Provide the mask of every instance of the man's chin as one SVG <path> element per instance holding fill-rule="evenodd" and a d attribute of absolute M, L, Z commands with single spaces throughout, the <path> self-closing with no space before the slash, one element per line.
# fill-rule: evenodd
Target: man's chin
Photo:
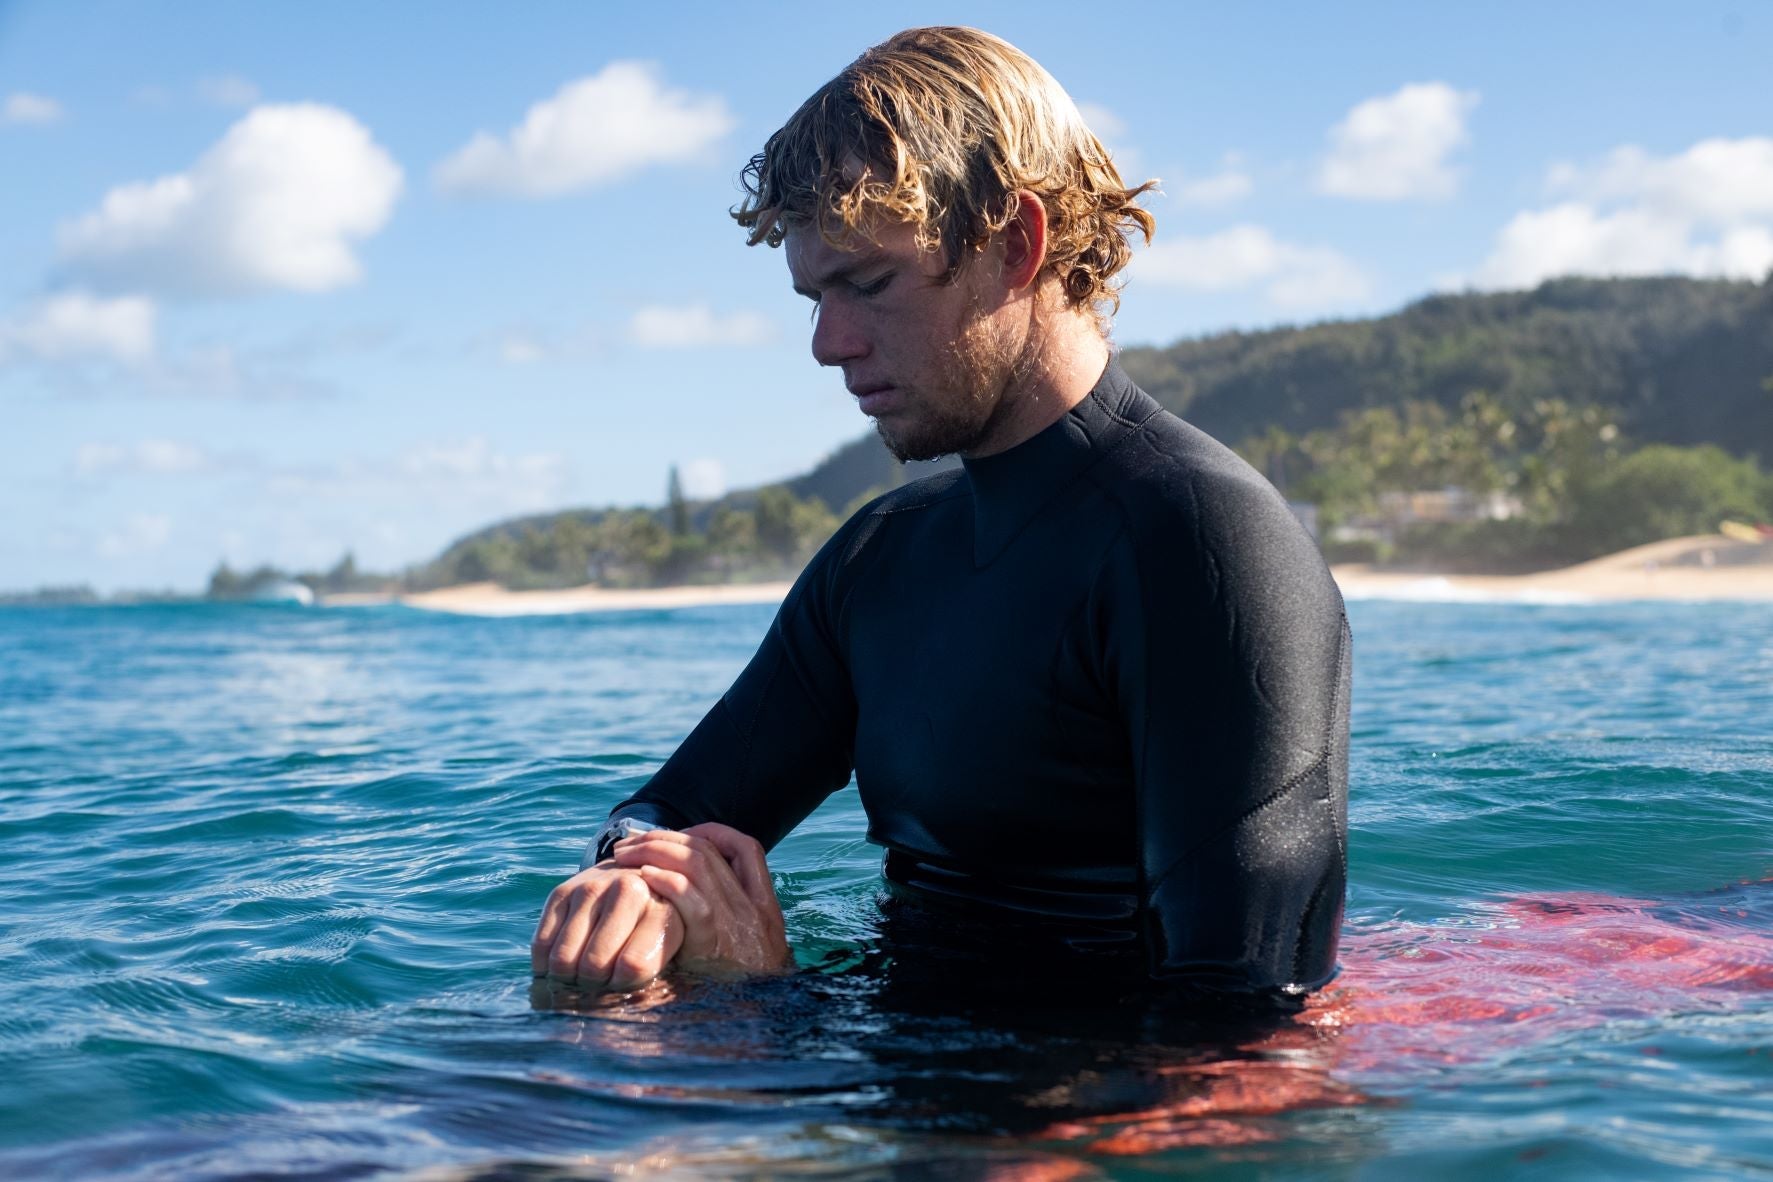
<path fill-rule="evenodd" d="M 943 424 L 942 429 L 917 431 L 890 426 L 884 418 L 876 418 L 874 422 L 876 432 L 891 455 L 901 463 L 931 461 L 950 455 L 964 454 L 976 445 L 983 429 L 965 427 L 959 424 Z"/>
<path fill-rule="evenodd" d="M 889 453 L 900 463 L 928 461 L 951 453 L 946 449 L 934 448 L 930 442 L 914 436 L 903 436 L 888 427 L 878 418 L 875 422 L 876 431 Z"/>

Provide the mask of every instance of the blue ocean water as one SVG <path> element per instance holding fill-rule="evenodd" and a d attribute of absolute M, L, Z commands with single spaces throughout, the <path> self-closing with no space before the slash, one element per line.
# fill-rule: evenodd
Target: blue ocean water
<path fill-rule="evenodd" d="M 851 792 L 835 796 L 772 857 L 802 973 L 753 983 L 683 982 L 629 998 L 572 999 L 531 988 L 526 947 L 540 905 L 610 805 L 643 782 L 742 665 L 770 620 L 768 607 L 480 621 L 394 608 L 324 610 L 237 606 L 0 609 L 0 1176 L 24 1178 L 1135 1177 L 1582 1178 L 1773 1176 L 1773 619 L 1752 605 L 1534 606 L 1353 603 L 1356 643 L 1350 888 L 1342 980 L 1290 1028 L 1214 1036 L 1022 997 L 962 1004 L 899 988 L 870 962 L 879 870 Z"/>

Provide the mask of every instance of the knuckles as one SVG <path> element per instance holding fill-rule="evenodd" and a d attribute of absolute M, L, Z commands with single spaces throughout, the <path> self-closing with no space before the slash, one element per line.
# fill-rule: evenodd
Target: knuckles
<path fill-rule="evenodd" d="M 641 901 L 650 896 L 650 890 L 636 872 L 621 875 L 609 888 L 616 893 L 618 900 L 633 901 Z"/>
<path fill-rule="evenodd" d="M 649 958 L 643 955 L 633 955 L 625 952 L 616 959 L 610 978 L 611 982 L 625 989 L 634 989 L 650 981 L 656 974 Z"/>

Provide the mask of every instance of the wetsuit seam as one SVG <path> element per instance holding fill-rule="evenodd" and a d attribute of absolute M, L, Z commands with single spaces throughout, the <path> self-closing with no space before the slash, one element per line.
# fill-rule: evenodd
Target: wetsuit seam
<path fill-rule="evenodd" d="M 1262 799 L 1220 826 L 1192 842 L 1164 871 L 1164 877 L 1176 866 L 1186 861 L 1199 850 L 1225 834 L 1235 830 L 1297 789 L 1319 770 L 1327 767 L 1330 752 L 1323 750 L 1308 765 Z"/>
<path fill-rule="evenodd" d="M 1135 420 L 1121 413 L 1114 408 L 1094 391 L 1090 394 L 1104 415 L 1114 421 L 1135 430 L 1141 428 L 1154 417 L 1164 412 L 1160 403 L 1148 414 L 1144 418 Z"/>
<path fill-rule="evenodd" d="M 1343 617 L 1342 626 L 1338 631 L 1337 655 L 1323 742 L 1312 762 L 1289 778 L 1279 787 L 1234 818 L 1193 842 L 1165 869 L 1164 876 L 1197 851 L 1226 833 L 1234 830 L 1293 791 L 1319 770 L 1328 768 L 1333 751 L 1337 712 L 1340 705 L 1341 676 L 1344 665 L 1346 617 Z M 1336 833 L 1338 852 L 1344 856 L 1341 834 Z"/>
<path fill-rule="evenodd" d="M 1137 751 L 1133 751 L 1133 812 L 1135 884 L 1139 901 L 1138 911 L 1148 960 L 1148 971 L 1155 973 L 1156 966 L 1150 963 L 1154 946 L 1149 928 L 1155 924 L 1161 928 L 1151 904 L 1155 894 L 1156 881 L 1147 879 L 1144 852 L 1146 848 L 1146 828 L 1144 814 L 1145 771 L 1149 756 L 1147 747 L 1151 740 L 1149 717 L 1141 717 L 1142 737 Z M 1147 629 L 1152 618 L 1139 547 L 1132 544 L 1134 515 L 1118 491 L 1099 478 L 1097 463 L 1091 463 L 1079 474 L 1099 490 L 1119 515 L 1119 538 L 1128 540 L 1140 610 L 1139 617 Z M 1138 698 L 1139 708 L 1143 713 L 1150 710 L 1152 665 L 1149 654 L 1149 634 L 1145 638 L 1147 651 L 1142 664 L 1142 682 Z M 1142 429 L 1134 428 L 1104 453 L 1103 459 L 1140 434 Z M 1114 547 L 1106 551 L 1104 569 Z"/>
<path fill-rule="evenodd" d="M 1146 424 L 1164 412 L 1161 404 L 1143 419 L 1136 421 L 1121 416 L 1092 392 L 1103 415 L 1125 429 L 1119 438 L 1100 446 L 1093 443 L 1089 446 L 1090 456 L 1068 479 L 1049 489 L 1045 498 L 1030 510 L 1012 532 L 1007 535 L 987 559 L 980 561 L 975 554 L 975 569 L 982 570 L 989 566 L 1010 548 L 1032 522 L 1048 511 L 1067 491 L 1080 482 L 1087 482 L 1104 491 L 1107 487 L 1093 475 L 1101 464 L 1111 458 L 1132 439 L 1138 437 Z"/>
<path fill-rule="evenodd" d="M 952 500 L 972 497 L 973 493 L 970 486 L 952 491 L 936 497 L 909 505 L 897 506 L 880 506 L 871 511 L 871 516 L 885 517 L 893 514 L 913 512 L 934 507 Z"/>
<path fill-rule="evenodd" d="M 1328 768 L 1334 745 L 1335 723 L 1340 697 L 1346 617 L 1344 612 L 1338 637 L 1335 675 L 1323 740 L 1314 759 L 1273 791 L 1232 819 L 1195 839 L 1162 869 L 1145 887 L 1147 899 L 1151 898 L 1165 879 L 1201 849 L 1240 826 L 1293 791 L 1319 770 Z M 1198 510 L 1201 498 L 1192 478 L 1188 482 L 1191 523 L 1194 527 L 1197 550 L 1201 553 L 1214 597 L 1219 593 L 1220 576 L 1211 549 L 1200 535 L 1202 524 Z M 1338 849 L 1343 847 L 1338 834 Z"/>
<path fill-rule="evenodd" d="M 1315 764 L 1321 764 L 1327 769 L 1334 750 L 1341 699 L 1343 673 L 1351 653 L 1351 633 L 1346 614 L 1342 613 L 1338 630 L 1336 663 L 1331 681 L 1331 693 L 1322 754 Z M 1302 978 L 1307 939 L 1307 919 L 1312 915 L 1322 898 L 1331 876 L 1327 874 L 1320 878 L 1302 915 L 1295 941 L 1293 961 L 1295 982 Z M 1332 807 L 1331 830 L 1336 844 L 1337 864 L 1346 865 L 1346 846 L 1341 826 L 1336 823 L 1333 801 L 1326 801 Z M 1326 796 L 1332 792 L 1333 786 L 1326 782 Z"/>

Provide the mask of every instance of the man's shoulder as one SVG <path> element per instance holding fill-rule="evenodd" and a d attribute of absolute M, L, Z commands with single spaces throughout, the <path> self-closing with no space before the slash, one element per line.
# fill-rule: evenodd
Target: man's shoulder
<path fill-rule="evenodd" d="M 1228 446 L 1159 406 L 1142 392 L 1127 402 L 1134 424 L 1091 471 L 1091 480 L 1118 509 L 1127 543 L 1139 555 L 1183 558 L 1222 570 L 1235 569 L 1255 578 L 1284 568 L 1296 579 L 1312 578 L 1327 583 L 1329 577 L 1316 543 L 1283 495 L 1267 479 Z"/>
<path fill-rule="evenodd" d="M 947 502 L 970 497 L 970 492 L 964 480 L 964 470 L 956 468 L 909 482 L 867 501 L 841 525 L 811 565 L 839 570 L 850 567 L 881 533 L 881 527 L 895 516 L 933 508 Z"/>
<path fill-rule="evenodd" d="M 855 515 L 857 519 L 928 508 L 946 501 L 969 496 L 969 491 L 966 486 L 964 469 L 956 467 L 908 482 L 865 503 Z"/>
<path fill-rule="evenodd" d="M 1142 515 L 1268 512 L 1288 513 L 1285 500 L 1269 482 L 1230 447 L 1152 402 L 1144 415 L 1090 473 L 1095 482 L 1130 511 Z"/>

